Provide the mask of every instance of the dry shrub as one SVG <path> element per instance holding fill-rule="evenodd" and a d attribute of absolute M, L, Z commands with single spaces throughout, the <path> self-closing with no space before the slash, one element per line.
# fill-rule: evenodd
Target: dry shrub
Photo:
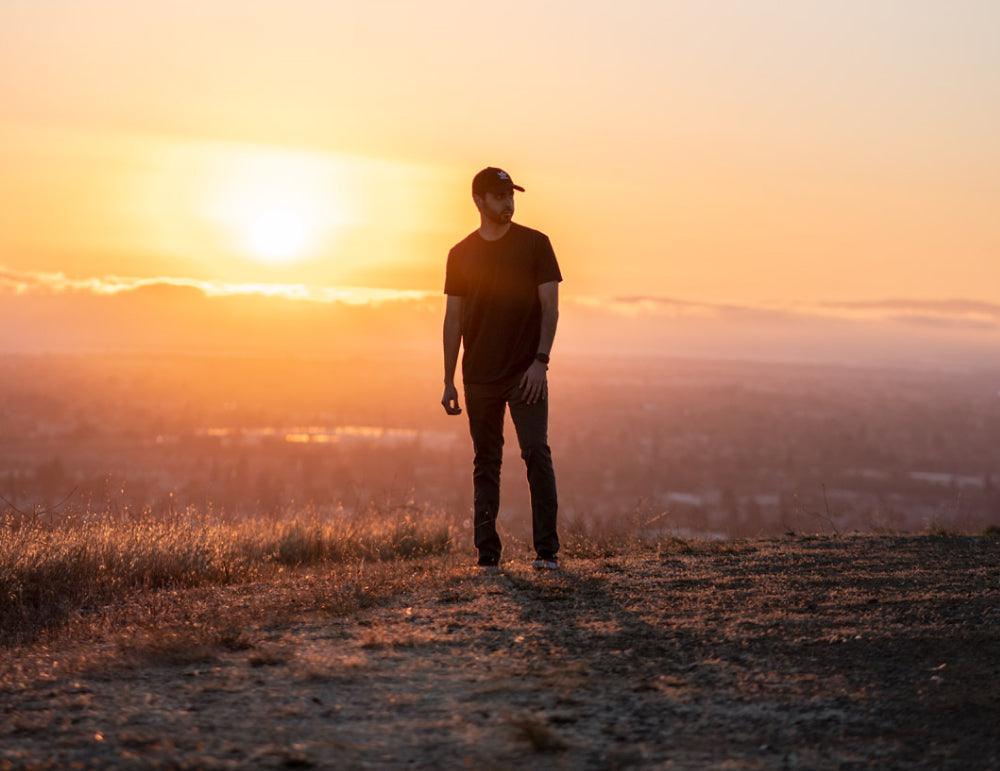
<path fill-rule="evenodd" d="M 643 537 L 636 521 L 631 517 L 625 521 L 593 520 L 578 519 L 561 527 L 560 537 L 563 553 L 579 558 L 608 558 L 640 548 L 648 542 Z"/>
<path fill-rule="evenodd" d="M 756 551 L 757 547 L 745 539 L 727 539 L 693 538 L 684 539 L 675 537 L 665 537 L 655 542 L 655 547 L 660 554 L 677 555 L 743 554 Z"/>
<path fill-rule="evenodd" d="M 263 553 L 269 553 L 275 562 L 285 565 L 306 565 L 327 562 L 343 562 L 363 559 L 380 560 L 415 557 L 449 551 L 452 546 L 452 535 L 450 526 L 441 515 L 417 508 L 411 507 L 392 512 L 389 516 L 369 509 L 357 514 L 342 514 L 332 519 L 313 516 L 277 522 L 271 531 L 262 533 L 263 541 L 258 548 Z"/>
<path fill-rule="evenodd" d="M 167 666 L 206 663 L 215 659 L 222 645 L 217 635 L 210 629 L 204 627 L 164 628 L 156 626 L 137 630 L 119 639 L 118 643 L 120 655 L 124 661 L 138 665 L 162 665 Z"/>
<path fill-rule="evenodd" d="M 279 666 L 287 665 L 294 657 L 293 651 L 286 649 L 271 647 L 254 653 L 249 656 L 246 663 L 252 668 Z"/>
<path fill-rule="evenodd" d="M 725 552 L 738 553 L 747 550 L 746 540 L 678 536 L 669 512 L 654 513 L 638 509 L 617 519 L 600 519 L 591 521 L 579 519 L 561 528 L 561 539 L 565 554 L 580 558 L 609 558 L 650 550 L 665 554 L 681 555 L 686 554 L 711 554 Z"/>
<path fill-rule="evenodd" d="M 567 744 L 551 727 L 546 720 L 533 715 L 517 716 L 509 715 L 507 719 L 515 730 L 515 736 L 529 744 L 534 751 L 542 753 L 558 752 L 567 749 Z"/>

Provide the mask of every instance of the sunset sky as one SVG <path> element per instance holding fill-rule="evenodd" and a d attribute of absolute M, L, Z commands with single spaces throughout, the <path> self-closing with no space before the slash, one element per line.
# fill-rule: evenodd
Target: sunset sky
<path fill-rule="evenodd" d="M 138 3 L 133 0 L 2 0 L 0 18 L 0 350 L 94 346 L 124 323 L 141 339 L 150 290 L 186 325 L 192 304 L 261 301 L 246 317 L 273 312 L 274 303 L 363 304 L 420 316 L 408 329 L 436 339 L 447 248 L 478 225 L 468 189 L 473 173 L 487 164 L 504 166 L 528 192 L 518 195 L 516 220 L 550 234 L 566 278 L 562 291 L 567 346 L 598 338 L 608 350 L 696 353 L 714 339 L 712 352 L 807 356 L 823 347 L 833 358 L 880 345 L 928 359 L 958 350 L 989 365 L 1000 350 L 1000 5 L 990 0 L 896 0 L 525 2 L 262 0 Z M 105 315 L 116 320 L 83 336 L 75 319 Z M 211 312 L 195 312 L 210 327 Z"/>

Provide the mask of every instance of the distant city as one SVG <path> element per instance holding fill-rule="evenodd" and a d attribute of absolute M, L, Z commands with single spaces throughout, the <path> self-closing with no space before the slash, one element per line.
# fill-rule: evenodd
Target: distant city
<path fill-rule="evenodd" d="M 576 357 L 553 366 L 550 440 L 557 471 L 563 521 L 590 527 L 667 528 L 683 535 L 722 537 L 817 532 L 914 532 L 937 529 L 972 533 L 1000 524 L 1000 371 L 950 372 L 688 360 Z M 281 516 L 306 510 L 316 515 L 393 506 L 444 510 L 467 526 L 471 508 L 471 445 L 464 416 L 449 419 L 440 407 L 440 362 L 423 357 L 339 360 L 110 356 L 5 356 L 0 360 L 0 506 L 53 519 L 109 510 L 127 518 L 210 511 L 224 517 Z M 509 532 L 527 534 L 529 503 L 523 469 L 512 430 L 506 446 L 501 522 Z"/>

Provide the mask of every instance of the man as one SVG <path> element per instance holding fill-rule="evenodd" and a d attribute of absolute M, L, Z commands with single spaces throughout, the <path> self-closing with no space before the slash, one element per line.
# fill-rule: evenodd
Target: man
<path fill-rule="evenodd" d="M 509 407 L 526 468 L 530 492 L 536 570 L 558 569 L 557 494 L 550 449 L 547 443 L 548 403 L 547 371 L 558 318 L 558 284 L 562 278 L 549 238 L 542 233 L 512 222 L 515 191 L 525 192 L 502 169 L 489 167 L 476 174 L 471 191 L 480 216 L 480 227 L 451 249 L 448 256 L 445 287 L 447 302 L 443 333 L 445 374 L 442 404 L 449 415 L 461 414 L 455 380 L 459 348 L 463 346 L 462 373 L 468 419 L 474 447 L 474 542 L 479 554 L 478 564 L 485 573 L 497 571 L 502 545 L 495 526 L 499 508 L 504 416 Z"/>

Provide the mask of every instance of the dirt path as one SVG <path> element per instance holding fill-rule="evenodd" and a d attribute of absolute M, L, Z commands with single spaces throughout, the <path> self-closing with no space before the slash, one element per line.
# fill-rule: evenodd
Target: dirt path
<path fill-rule="evenodd" d="M 533 574 L 520 559 L 499 576 L 485 577 L 454 569 L 385 605 L 345 617 L 309 616 L 259 628 L 235 642 L 182 663 L 130 662 L 109 648 L 104 664 L 66 675 L 58 671 L 59 650 L 43 651 L 49 666 L 15 683 L 9 676 L 0 695 L 0 768 L 559 768 L 822 769 L 885 768 L 972 769 L 1000 766 L 1000 537 L 852 537 L 682 544 L 628 556 L 569 560 L 558 575 Z"/>

